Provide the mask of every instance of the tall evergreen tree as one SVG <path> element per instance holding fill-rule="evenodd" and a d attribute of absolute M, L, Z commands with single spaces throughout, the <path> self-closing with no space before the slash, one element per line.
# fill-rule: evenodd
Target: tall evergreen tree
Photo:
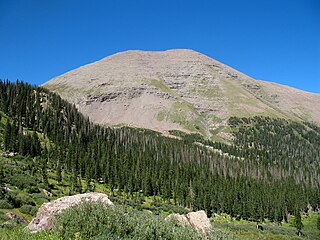
<path fill-rule="evenodd" d="M 301 214 L 299 210 L 297 210 L 295 214 L 295 220 L 294 224 L 297 231 L 297 235 L 300 236 L 302 235 L 302 231 L 303 225 L 301 217 Z"/>

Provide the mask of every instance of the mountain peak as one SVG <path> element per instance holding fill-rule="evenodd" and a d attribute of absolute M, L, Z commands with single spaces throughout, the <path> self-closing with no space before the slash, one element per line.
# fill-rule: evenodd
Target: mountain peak
<path fill-rule="evenodd" d="M 313 108 L 320 100 L 320 95 L 311 94 L 277 84 L 255 80 L 205 55 L 189 49 L 172 49 L 164 51 L 150 51 L 132 50 L 118 53 L 107 57 L 99 61 L 86 65 L 55 78 L 44 84 L 44 86 L 56 92 L 69 101 L 75 104 L 81 112 L 88 116 L 95 122 L 110 125 L 127 125 L 151 129 L 163 132 L 170 130 L 179 130 L 191 132 L 197 132 L 210 137 L 218 130 L 225 129 L 228 118 L 232 116 L 245 117 L 260 115 L 287 118 L 297 120 L 312 120 L 320 122 L 320 109 Z"/>
<path fill-rule="evenodd" d="M 210 58 L 203 54 L 198 52 L 191 49 L 168 49 L 170 50 L 160 51 L 156 51 L 134 50 L 129 50 L 117 53 L 107 57 L 103 59 L 106 59 L 119 57 L 130 58 L 143 58 L 144 60 L 153 59 L 157 59 L 158 61 L 162 61 L 158 59 L 160 59 L 169 60 L 173 58 L 176 60 L 192 59 L 196 60 L 199 58 L 207 59 Z"/>

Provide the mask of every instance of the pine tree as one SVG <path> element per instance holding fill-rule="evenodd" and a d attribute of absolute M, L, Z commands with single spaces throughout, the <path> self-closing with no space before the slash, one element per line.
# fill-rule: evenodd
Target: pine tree
<path fill-rule="evenodd" d="M 5 178 L 4 170 L 2 166 L 0 166 L 0 198 L 1 200 L 4 196 L 5 194 L 4 187 L 3 189 L 5 182 L 4 180 Z"/>
<path fill-rule="evenodd" d="M 5 134 L 4 143 L 5 150 L 10 151 L 11 149 L 11 141 L 12 143 L 11 135 L 12 131 L 11 127 L 12 128 L 10 123 L 8 120 L 6 126 L 5 130 Z"/>
<path fill-rule="evenodd" d="M 300 236 L 302 235 L 302 231 L 301 233 L 303 226 L 302 220 L 301 218 L 301 214 L 299 210 L 297 210 L 295 214 L 295 220 L 294 224 L 297 231 L 297 235 Z"/>
<path fill-rule="evenodd" d="M 36 131 L 34 131 L 32 137 L 32 143 L 31 141 L 32 150 L 31 155 L 34 156 L 39 156 L 41 153 L 41 146 L 40 141 L 38 135 Z"/>

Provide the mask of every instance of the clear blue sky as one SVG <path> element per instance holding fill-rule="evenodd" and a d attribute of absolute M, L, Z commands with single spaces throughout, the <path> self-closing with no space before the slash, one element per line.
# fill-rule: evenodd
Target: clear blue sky
<path fill-rule="evenodd" d="M 210 56 L 254 78 L 276 82 L 309 91 L 320 93 L 320 0 L 268 0 L 262 1 L 250 0 L 206 0 L 163 0 L 159 1 L 147 0 L 87 0 L 0 0 L 0 78 L 13 80 L 18 79 L 36 84 L 40 84 L 63 73 L 117 52 L 131 49 L 152 50 L 163 50 L 175 48 L 190 48 Z"/>

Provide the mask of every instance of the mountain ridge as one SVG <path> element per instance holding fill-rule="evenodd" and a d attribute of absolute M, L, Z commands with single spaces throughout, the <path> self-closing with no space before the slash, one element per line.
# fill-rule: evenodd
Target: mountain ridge
<path fill-rule="evenodd" d="M 117 53 L 54 78 L 42 85 L 59 94 L 63 98 L 76 105 L 78 109 L 96 123 L 115 126 L 123 125 L 146 128 L 162 132 L 177 130 L 200 133 L 208 137 L 228 138 L 227 120 L 232 116 L 247 117 L 261 115 L 295 120 L 320 122 L 320 110 L 314 107 L 320 100 L 320 94 L 310 93 L 290 87 L 274 83 L 254 79 L 201 53 L 188 49 L 175 49 L 164 51 L 151 51 L 133 50 Z"/>

